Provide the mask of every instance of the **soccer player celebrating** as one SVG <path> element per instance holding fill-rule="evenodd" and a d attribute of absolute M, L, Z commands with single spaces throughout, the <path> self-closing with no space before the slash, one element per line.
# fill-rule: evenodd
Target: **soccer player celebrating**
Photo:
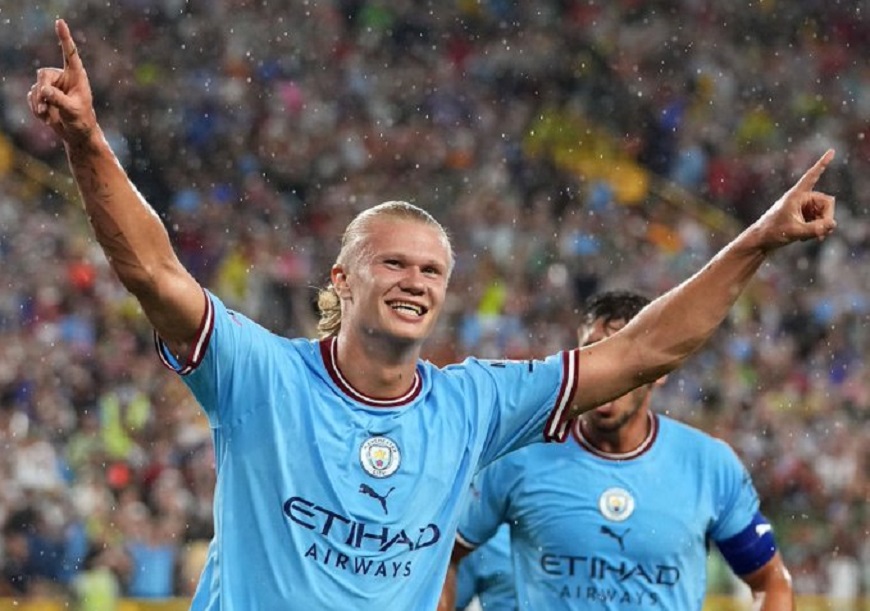
<path fill-rule="evenodd" d="M 136 297 L 156 332 L 158 352 L 167 365 L 181 374 L 211 422 L 216 456 L 215 533 L 192 609 L 433 609 L 437 605 L 460 511 L 475 471 L 503 454 L 538 440 L 564 440 L 576 415 L 667 374 L 706 341 L 771 250 L 798 240 L 822 238 L 835 229 L 833 197 L 812 189 L 834 155 L 830 150 L 755 223 L 690 279 L 655 301 L 620 332 L 586 350 L 570 350 L 537 362 L 495 363 L 473 359 L 442 369 L 420 359 L 421 350 L 442 309 L 453 262 L 452 246 L 442 226 L 423 209 L 403 202 L 388 202 L 362 212 L 347 226 L 328 287 L 320 297 L 322 339 L 281 339 L 225 305 L 202 287 L 178 261 L 162 223 L 125 174 L 98 125 L 86 70 L 65 21 L 57 20 L 56 29 L 64 59 L 63 68 L 41 68 L 28 95 L 31 111 L 61 137 L 94 234 L 123 285 Z"/>
<path fill-rule="evenodd" d="M 485 598 L 487 588 L 503 588 L 504 570 L 494 575 L 495 566 L 487 567 L 488 581 L 464 575 L 479 566 L 462 558 L 474 547 L 498 535 L 499 524 L 509 524 L 514 576 L 514 609 L 701 609 L 706 591 L 706 558 L 709 541 L 714 542 L 735 573 L 748 584 L 763 610 L 786 610 L 795 608 L 791 580 L 776 547 L 771 526 L 759 510 L 759 499 L 746 470 L 727 444 L 649 409 L 654 388 L 665 381 L 662 377 L 578 417 L 572 425 L 572 440 L 564 444 L 537 444 L 508 455 L 483 470 L 476 481 L 466 514 L 461 518 L 454 555 L 463 579 L 478 584 L 478 594 Z M 648 304 L 648 299 L 631 292 L 609 292 L 590 299 L 579 332 L 580 346 L 592 346 L 619 331 Z M 449 579 L 444 600 L 450 598 Z M 485 552 L 488 544 L 473 553 Z"/>

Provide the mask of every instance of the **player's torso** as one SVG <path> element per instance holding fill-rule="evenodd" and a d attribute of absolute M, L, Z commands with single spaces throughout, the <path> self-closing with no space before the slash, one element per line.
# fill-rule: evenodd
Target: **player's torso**
<path fill-rule="evenodd" d="M 397 405 L 373 406 L 346 396 L 316 359 L 310 359 L 308 376 L 284 375 L 275 369 L 256 387 L 268 389 L 250 397 L 254 404 L 240 421 L 216 434 L 222 563 L 244 562 L 244 581 L 230 584 L 234 595 L 262 601 L 268 591 L 275 601 L 299 600 L 300 608 L 338 608 L 351 602 L 361 609 L 376 601 L 379 609 L 404 609 L 414 602 L 404 597 L 446 566 L 459 506 L 478 458 L 472 447 L 473 427 L 462 414 L 463 398 L 444 384 L 434 393 L 421 370 L 419 393 Z M 316 600 L 303 601 L 297 589 L 301 583 L 315 584 Z"/>
<path fill-rule="evenodd" d="M 710 490 L 698 476 L 699 462 L 691 452 L 669 451 L 661 437 L 643 454 L 629 461 L 613 461 L 594 456 L 571 439 L 562 447 L 529 448 L 521 484 L 511 492 L 511 521 L 518 522 L 520 538 L 513 543 L 523 549 L 520 584 L 527 586 L 521 594 L 529 604 L 526 608 L 569 609 L 603 608 L 622 609 L 646 609 L 695 608 L 703 596 L 707 529 L 716 511 Z"/>

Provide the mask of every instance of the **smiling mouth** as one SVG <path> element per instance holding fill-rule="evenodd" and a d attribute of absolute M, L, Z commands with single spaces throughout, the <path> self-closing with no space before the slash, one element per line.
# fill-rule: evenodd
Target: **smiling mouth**
<path fill-rule="evenodd" d="M 420 317 L 424 316 L 428 312 L 428 308 L 414 303 L 399 301 L 395 301 L 388 304 L 390 308 L 396 311 Z"/>

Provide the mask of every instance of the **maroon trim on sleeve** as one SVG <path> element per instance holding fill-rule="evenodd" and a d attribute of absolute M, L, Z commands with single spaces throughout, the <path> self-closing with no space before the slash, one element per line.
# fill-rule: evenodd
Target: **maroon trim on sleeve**
<path fill-rule="evenodd" d="M 214 327 L 214 307 L 210 297 L 203 288 L 206 305 L 203 316 L 196 334 L 196 339 L 192 344 L 188 355 L 183 363 L 174 363 L 167 357 L 168 351 L 164 341 L 160 338 L 155 329 L 154 334 L 155 346 L 159 357 L 164 366 L 182 376 L 190 373 L 196 369 L 202 361 L 209 343 Z"/>
<path fill-rule="evenodd" d="M 571 406 L 571 401 L 576 391 L 578 382 L 578 371 L 579 349 L 562 352 L 563 366 L 563 374 L 562 381 L 556 401 L 544 428 L 544 438 L 546 442 L 564 442 L 568 435 L 571 420 L 568 416 Z"/>

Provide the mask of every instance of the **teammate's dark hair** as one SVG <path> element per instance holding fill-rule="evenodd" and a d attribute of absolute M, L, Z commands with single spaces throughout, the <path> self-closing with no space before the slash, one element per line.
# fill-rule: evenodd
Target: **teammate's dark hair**
<path fill-rule="evenodd" d="M 583 322 L 588 325 L 599 319 L 607 323 L 614 321 L 623 321 L 628 322 L 650 303 L 650 299 L 636 292 L 621 290 L 604 292 L 590 297 L 583 306 Z"/>

